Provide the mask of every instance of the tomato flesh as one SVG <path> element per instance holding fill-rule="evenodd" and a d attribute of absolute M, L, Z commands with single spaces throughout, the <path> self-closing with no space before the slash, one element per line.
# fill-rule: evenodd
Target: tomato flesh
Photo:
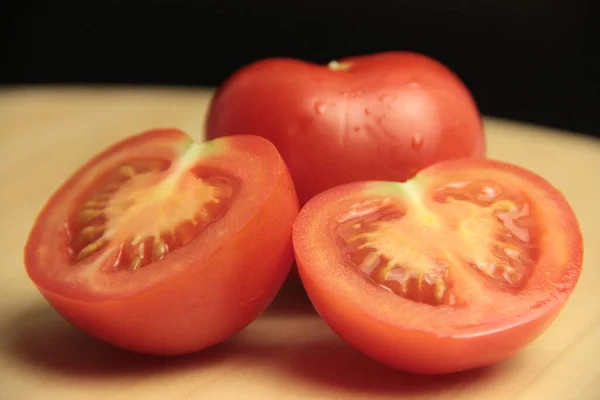
<path fill-rule="evenodd" d="M 224 340 L 241 330 L 266 308 L 285 279 L 292 262 L 291 227 L 298 210 L 298 202 L 290 175 L 275 147 L 266 140 L 256 136 L 239 136 L 198 144 L 181 132 L 174 130 L 154 130 L 134 136 L 103 151 L 76 172 L 50 199 L 35 222 L 25 248 L 25 264 L 30 277 L 50 304 L 76 326 L 96 337 L 126 349 L 153 354 L 182 354 L 202 349 Z"/>
<path fill-rule="evenodd" d="M 309 202 L 302 210 L 294 225 L 294 245 L 299 272 L 313 304 L 334 331 L 358 349 L 393 367 L 419 373 L 447 373 L 491 364 L 510 357 L 540 334 L 556 316 L 577 282 L 582 265 L 582 239 L 575 216 L 563 196 L 545 180 L 523 169 L 495 161 L 466 159 L 442 163 L 424 170 L 406 183 L 384 182 L 367 182 L 344 185 L 328 190 Z"/>

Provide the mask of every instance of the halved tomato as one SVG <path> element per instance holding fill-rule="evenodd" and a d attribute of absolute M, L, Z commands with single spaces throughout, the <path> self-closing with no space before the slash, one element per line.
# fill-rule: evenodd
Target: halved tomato
<path fill-rule="evenodd" d="M 164 355 L 188 353 L 216 344 L 239 332 L 262 312 L 272 300 L 289 272 L 293 258 L 291 238 L 292 223 L 298 212 L 298 201 L 290 175 L 276 148 L 268 140 L 255 136 L 236 136 L 198 144 L 179 130 L 151 130 L 129 138 L 105 150 L 82 167 L 62 185 L 46 204 L 35 222 L 25 247 L 25 266 L 29 276 L 50 304 L 70 322 L 91 335 L 120 347 L 139 352 Z"/>
<path fill-rule="evenodd" d="M 582 237 L 575 214 L 561 193 L 541 177 L 520 167 L 491 160 L 462 159 L 438 164 L 423 170 L 414 178 L 404 183 L 388 182 L 351 183 L 328 190 L 313 198 L 301 211 L 294 225 L 293 240 L 299 272 L 307 292 L 318 312 L 337 334 L 357 349 L 391 367 L 417 373 L 448 373 L 488 365 L 509 358 L 542 333 L 558 314 L 577 282 L 582 268 Z"/>

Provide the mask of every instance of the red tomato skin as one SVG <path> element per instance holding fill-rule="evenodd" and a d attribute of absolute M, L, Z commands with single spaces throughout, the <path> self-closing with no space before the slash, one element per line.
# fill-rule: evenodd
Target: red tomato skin
<path fill-rule="evenodd" d="M 543 178 L 520 168 L 492 160 L 473 161 L 464 159 L 437 164 L 419 172 L 422 179 L 434 181 L 445 172 L 482 165 L 486 168 L 513 173 L 539 191 L 544 201 L 560 210 L 559 217 L 550 228 L 565 233 L 565 246 L 568 251 L 563 271 L 554 283 L 546 284 L 536 281 L 532 290 L 547 291 L 528 312 L 511 318 L 474 326 L 466 331 L 448 328 L 445 333 L 428 331 L 427 320 L 437 314 L 414 316 L 424 322 L 417 328 L 408 328 L 394 322 L 399 312 L 393 309 L 404 301 L 394 294 L 378 294 L 375 301 L 373 294 L 378 291 L 330 251 L 322 250 L 308 232 L 322 229 L 329 224 L 316 214 L 317 210 L 332 206 L 338 200 L 354 192 L 354 199 L 361 199 L 360 193 L 370 182 L 360 182 L 339 186 L 321 193 L 304 206 L 294 224 L 293 234 L 295 257 L 300 277 L 310 299 L 318 313 L 335 333 L 354 348 L 366 355 L 392 368 L 408 372 L 428 375 L 447 374 L 491 365 L 511 358 L 543 333 L 559 315 L 576 285 L 582 271 L 583 255 L 583 238 L 575 215 L 564 197 Z M 451 327 L 453 321 L 447 320 L 447 326 Z M 403 312 L 410 312 L 410 307 L 405 307 Z"/>
<path fill-rule="evenodd" d="M 69 322 L 89 335 L 118 347 L 140 353 L 165 356 L 186 354 L 204 349 L 224 341 L 241 331 L 266 309 L 277 293 L 289 273 L 293 260 L 293 251 L 291 239 L 291 226 L 298 212 L 298 201 L 290 174 L 279 155 L 279 170 L 274 171 L 274 180 L 271 192 L 260 208 L 256 210 L 243 228 L 231 235 L 232 240 L 223 243 L 204 265 L 193 267 L 194 252 L 188 252 L 176 262 L 192 263 L 193 268 L 187 268 L 164 281 L 132 295 L 117 296 L 113 299 L 92 300 L 69 292 L 63 293 L 47 289 L 48 284 L 31 272 L 36 248 L 37 233 L 32 233 L 25 250 L 26 264 L 37 288 L 54 309 Z M 123 148 L 139 139 L 135 137 L 118 145 Z M 157 131 L 148 134 L 169 135 L 173 130 Z M 85 167 L 77 172 L 85 174 Z M 53 209 L 50 202 L 45 208 Z M 61 190 L 69 190 L 65 185 Z"/>
<path fill-rule="evenodd" d="M 350 63 L 350 70 L 334 71 L 327 67 L 292 59 L 265 59 L 240 69 L 221 86 L 213 98 L 207 118 L 206 132 L 209 138 L 245 133 L 263 136 L 276 145 L 290 169 L 302 205 L 319 192 L 334 186 L 355 181 L 372 180 L 404 181 L 423 168 L 439 161 L 467 157 L 485 156 L 485 140 L 481 118 L 476 103 L 464 83 L 444 65 L 426 56 L 408 52 L 386 52 L 343 59 L 340 64 Z"/>

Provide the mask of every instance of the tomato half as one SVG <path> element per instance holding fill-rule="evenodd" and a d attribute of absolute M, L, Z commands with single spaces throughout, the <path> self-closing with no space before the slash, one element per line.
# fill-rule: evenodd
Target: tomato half
<path fill-rule="evenodd" d="M 557 315 L 575 286 L 582 269 L 582 238 L 576 216 L 560 192 L 539 176 L 520 167 L 491 160 L 464 159 L 444 162 L 425 169 L 406 183 L 386 182 L 353 183 L 330 189 L 309 201 L 301 211 L 294 225 L 293 240 L 299 272 L 307 292 L 318 312 L 338 335 L 364 353 L 394 368 L 425 374 L 448 373 L 492 364 L 512 356 L 543 332 Z"/>
<path fill-rule="evenodd" d="M 207 120 L 206 131 L 209 138 L 245 133 L 263 136 L 276 145 L 292 174 L 301 204 L 320 192 L 334 186 L 355 181 L 372 180 L 404 181 L 423 168 L 440 161 L 465 157 L 479 157 L 485 154 L 484 133 L 479 111 L 467 87 L 448 67 L 424 55 L 406 52 L 387 52 L 342 59 L 324 66 L 293 59 L 264 59 L 244 67 L 232 75 L 219 89 L 212 100 Z"/>
<path fill-rule="evenodd" d="M 223 341 L 241 330 L 260 314 L 272 300 L 289 272 L 293 258 L 291 238 L 292 223 L 298 212 L 298 201 L 290 175 L 276 148 L 265 139 L 255 136 L 236 136 L 198 144 L 178 130 L 152 130 L 129 138 L 103 151 L 75 172 L 49 200 L 35 222 L 25 247 L 25 266 L 29 276 L 50 304 L 70 322 L 91 335 L 120 347 L 144 353 L 169 355 L 192 352 Z"/>

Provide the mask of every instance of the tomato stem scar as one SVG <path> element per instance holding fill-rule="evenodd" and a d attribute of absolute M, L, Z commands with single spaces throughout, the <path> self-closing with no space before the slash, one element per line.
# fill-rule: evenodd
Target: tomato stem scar
<path fill-rule="evenodd" d="M 328 63 L 328 68 L 333 71 L 346 71 L 350 69 L 352 65 L 351 63 L 347 62 L 343 62 L 341 63 L 335 60 L 333 60 Z"/>

